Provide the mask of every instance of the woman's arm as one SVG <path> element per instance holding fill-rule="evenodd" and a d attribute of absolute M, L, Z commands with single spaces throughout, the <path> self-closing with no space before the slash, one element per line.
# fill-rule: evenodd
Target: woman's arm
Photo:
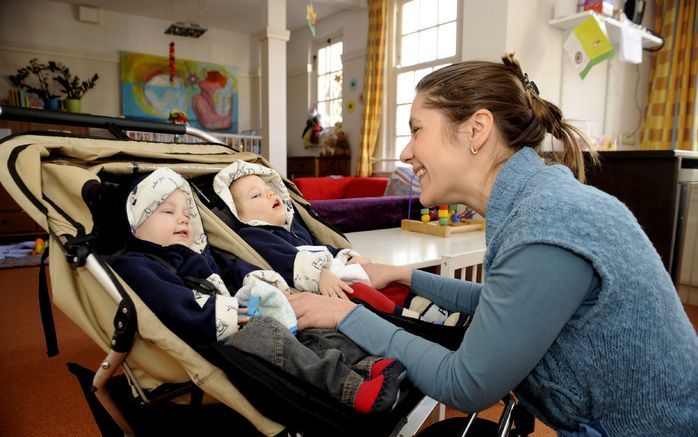
<path fill-rule="evenodd" d="M 591 265 L 584 259 L 564 249 L 543 245 L 535 245 L 522 248 L 504 257 L 492 266 L 480 295 L 480 301 L 471 324 L 458 350 L 452 351 L 396 327 L 362 307 L 353 308 L 338 326 L 340 330 L 372 355 L 397 358 L 407 367 L 410 380 L 427 395 L 463 411 L 477 411 L 487 407 L 498 400 L 522 381 L 542 358 L 565 324 L 573 315 L 585 298 L 598 288 L 598 280 Z"/>
<path fill-rule="evenodd" d="M 368 263 L 363 266 L 374 288 L 381 289 L 392 282 L 398 282 L 410 286 L 412 292 L 425 297 L 440 307 L 452 312 L 457 311 L 472 313 L 477 305 L 482 285 L 475 283 L 449 278 L 410 268 L 376 263 Z"/>
<path fill-rule="evenodd" d="M 406 285 L 411 285 L 412 277 L 412 268 L 404 267 L 370 262 L 362 266 L 368 275 L 372 286 L 377 289 L 385 288 L 390 282 L 399 282 Z"/>
<path fill-rule="evenodd" d="M 483 284 L 476 283 L 442 276 L 418 270 L 414 270 L 412 277 L 412 282 L 411 291 L 416 294 L 424 297 L 440 307 L 452 312 L 464 312 L 470 314 L 474 312 L 478 304 Z"/>

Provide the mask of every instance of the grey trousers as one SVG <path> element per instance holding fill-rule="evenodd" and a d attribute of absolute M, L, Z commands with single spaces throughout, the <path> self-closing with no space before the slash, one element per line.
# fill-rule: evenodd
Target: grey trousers
<path fill-rule="evenodd" d="M 326 390 L 329 394 L 343 403 L 353 407 L 354 399 L 359 386 L 369 375 L 370 368 L 379 358 L 367 356 L 366 352 L 338 331 L 326 329 L 308 329 L 301 332 L 296 336 L 274 319 L 263 316 L 250 317 L 249 322 L 232 337 L 230 344 L 234 347 L 257 356 L 281 368 L 293 376 L 298 377 L 319 388 Z"/>

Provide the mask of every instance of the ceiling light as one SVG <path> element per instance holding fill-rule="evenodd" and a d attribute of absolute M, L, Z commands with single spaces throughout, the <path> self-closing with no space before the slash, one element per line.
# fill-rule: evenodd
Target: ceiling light
<path fill-rule="evenodd" d="M 179 36 L 197 38 L 207 31 L 207 29 L 193 22 L 175 22 L 168 27 L 164 33 Z"/>

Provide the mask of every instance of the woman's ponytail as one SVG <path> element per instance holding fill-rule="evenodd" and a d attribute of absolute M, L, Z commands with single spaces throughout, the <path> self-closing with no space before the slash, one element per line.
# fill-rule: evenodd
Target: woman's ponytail
<path fill-rule="evenodd" d="M 523 71 L 519 63 L 510 52 L 502 57 L 502 64 L 480 61 L 468 61 L 439 69 L 424 77 L 417 85 L 417 91 L 424 95 L 427 106 L 442 111 L 452 126 L 457 126 L 468 118 L 480 108 L 488 109 L 493 115 L 500 133 L 507 144 L 515 151 L 525 147 L 531 147 L 538 150 L 547 132 L 561 142 L 562 148 L 551 152 L 549 160 L 568 166 L 580 182 L 585 182 L 584 158 L 579 144 L 589 144 L 580 131 L 563 119 L 562 113 L 558 107 L 540 97 L 538 87 Z M 597 161 L 595 153 L 591 152 L 592 163 Z"/>

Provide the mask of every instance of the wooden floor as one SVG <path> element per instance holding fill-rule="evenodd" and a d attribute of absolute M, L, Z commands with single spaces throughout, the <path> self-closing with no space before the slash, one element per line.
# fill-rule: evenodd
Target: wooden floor
<path fill-rule="evenodd" d="M 87 405 L 75 379 L 66 369 L 66 363 L 73 361 L 94 370 L 104 357 L 104 353 L 59 310 L 54 307 L 54 311 L 60 354 L 48 359 L 40 320 L 37 295 L 38 267 L 19 268 L 0 269 L 0 305 L 2 312 L 0 319 L 0 429 L 0 436 L 27 437 L 41 435 L 52 436 L 89 437 L 98 435 L 98 431 Z M 496 405 L 480 413 L 480 417 L 497 422 L 502 406 Z M 534 437 L 546 437 L 556 435 L 552 430 L 537 421 Z M 688 314 L 698 333 L 698 306 L 685 306 Z M 450 417 L 461 414 L 448 408 L 445 416 Z M 435 414 L 428 423 L 437 420 Z"/>

